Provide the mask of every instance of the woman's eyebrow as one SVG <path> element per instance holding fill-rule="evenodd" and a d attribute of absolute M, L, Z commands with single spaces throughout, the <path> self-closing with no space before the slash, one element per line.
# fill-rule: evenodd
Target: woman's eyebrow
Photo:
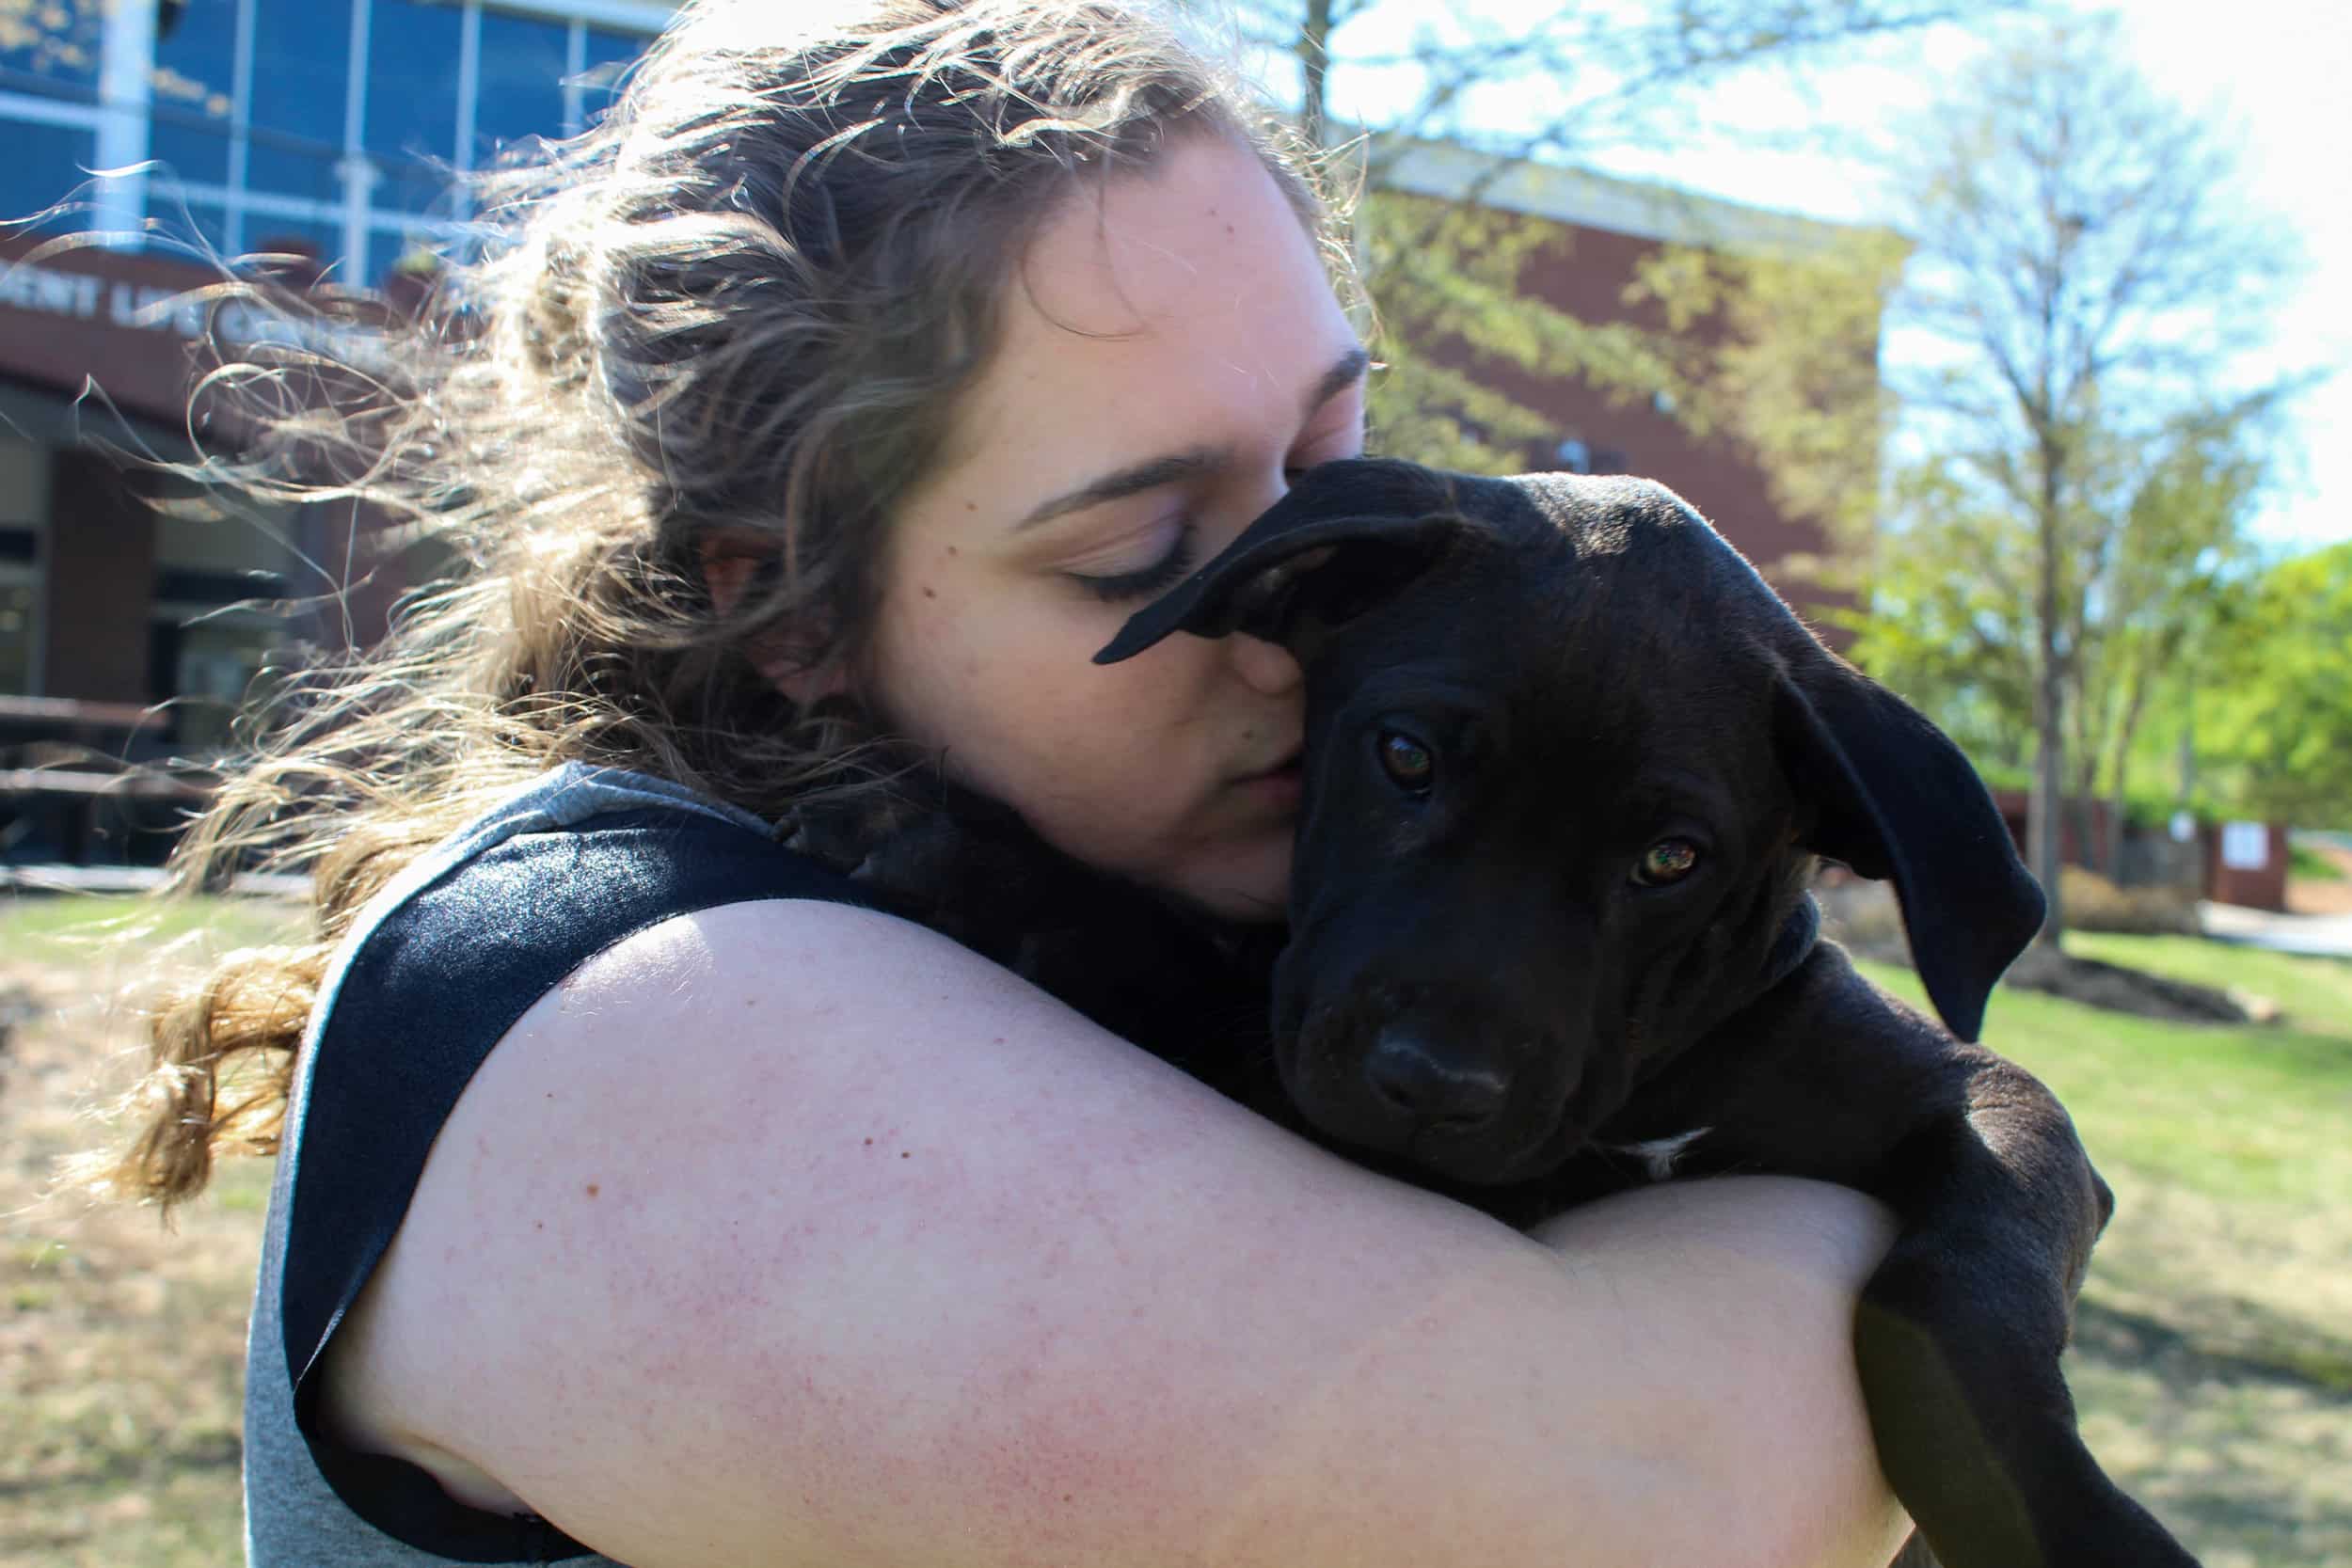
<path fill-rule="evenodd" d="M 1199 448 L 1188 451 L 1147 460 L 1096 479 L 1080 487 L 1041 503 L 1013 526 L 1016 532 L 1070 514 L 1213 472 L 1224 467 L 1230 459 L 1230 448 Z"/>
<path fill-rule="evenodd" d="M 1370 353 L 1359 344 L 1344 354 L 1321 379 L 1304 403 L 1304 411 L 1310 416 L 1335 396 L 1365 376 L 1372 363 Z"/>
<path fill-rule="evenodd" d="M 1230 461 L 1230 449 L 1210 446 L 1150 459 L 1095 479 L 1073 490 L 1041 503 L 1012 527 L 1016 532 L 1079 511 L 1216 472 Z M 1308 416 L 1363 377 L 1372 362 L 1368 352 L 1360 346 L 1351 348 L 1319 379 L 1303 403 Z"/>

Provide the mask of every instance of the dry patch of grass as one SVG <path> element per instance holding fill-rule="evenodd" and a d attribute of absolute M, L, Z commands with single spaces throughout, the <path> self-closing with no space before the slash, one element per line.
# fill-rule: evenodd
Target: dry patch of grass
<path fill-rule="evenodd" d="M 127 941 L 111 927 L 124 908 L 85 899 L 0 901 L 0 1012 L 14 1021 L 0 1041 L 0 1563 L 9 1568 L 215 1568 L 242 1560 L 239 1483 L 244 1337 L 270 1171 L 263 1161 L 224 1165 L 206 1197 L 184 1210 L 173 1234 L 150 1211 L 95 1207 L 55 1192 L 57 1160 L 101 1139 L 89 1116 L 105 1088 L 118 1089 L 136 1072 L 136 1026 L 112 1004 L 120 988 L 197 959 L 196 944 L 174 937 L 210 926 L 232 929 L 234 942 L 266 939 L 283 916 L 269 908 L 194 909 Z"/>
<path fill-rule="evenodd" d="M 2063 943 L 2069 954 L 2096 958 L 2218 989 L 2275 1005 L 2289 1034 L 2352 1042 L 2352 959 L 2299 955 L 2193 938 L 2068 932 Z"/>
<path fill-rule="evenodd" d="M 2261 1214 L 2130 1172 L 2119 1180 L 2119 1212 L 2094 1263 L 2068 1366 L 2088 1440 L 2115 1477 L 2198 1549 L 2207 1568 L 2337 1568 L 2352 1561 L 2352 1315 L 2344 1310 L 2352 1287 L 2344 1268 L 2352 1219 L 2342 1215 Z"/>
<path fill-rule="evenodd" d="M 2090 1443 L 2117 1477 L 2180 1532 L 2210 1568 L 2352 1568 L 2352 968 L 2168 939 L 2118 939 L 2114 958 L 2196 979 L 2210 971 L 2281 1000 L 2292 1022 L 2271 1030 L 2196 1028 L 2113 1017 L 2048 997 L 2003 992 L 1987 1037 L 2049 1081 L 2068 1102 L 2121 1202 L 2086 1291 L 2070 1371 Z M 263 905 L 197 905 L 138 942 L 90 942 L 120 908 L 64 898 L 0 903 L 0 1017 L 23 1014 L 0 1046 L 0 1568 L 215 1568 L 240 1560 L 238 1481 L 243 1341 L 269 1174 L 265 1162 L 230 1163 L 171 1235 L 149 1213 L 42 1198 L 59 1156 L 90 1146 L 93 1085 L 125 1080 L 135 1031 L 104 1006 L 122 982 L 193 959 L 167 945 L 174 931 L 219 933 L 218 946 L 270 940 L 283 914 Z M 1872 966 L 1882 984 L 1916 998 L 1909 972 Z"/>
<path fill-rule="evenodd" d="M 2174 1529 L 2209 1568 L 2347 1568 L 2352 1562 L 2352 1139 L 2351 965 L 2170 938 L 2069 937 L 2105 958 L 2205 984 L 2227 979 L 2282 1000 L 2289 1022 L 2272 1028 L 2177 1025 L 2098 1012 L 2069 1001 L 2003 989 L 1989 1017 L 1986 1041 L 2040 1075 L 2065 1101 L 2119 1203 L 2087 1281 L 2068 1370 L 2089 1443 L 2116 1479 Z M 1870 965 L 1873 980 L 1917 1002 L 1919 985 L 1909 970 Z"/>

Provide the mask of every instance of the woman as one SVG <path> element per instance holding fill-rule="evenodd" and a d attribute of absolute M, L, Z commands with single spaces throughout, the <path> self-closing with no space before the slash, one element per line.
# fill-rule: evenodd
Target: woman
<path fill-rule="evenodd" d="M 1666 1188 L 1565 1216 L 1534 1238 L 1359 1170 L 1255 1118 L 937 934 L 859 905 L 856 885 L 774 841 L 803 802 L 877 791 L 910 745 L 1087 863 L 1227 917 L 1274 918 L 1287 875 L 1301 719 L 1298 668 L 1271 644 L 1182 638 L 1112 671 L 1088 661 L 1131 609 L 1237 532 L 1305 467 L 1360 450 L 1366 355 L 1327 281 L 1312 196 L 1234 97 L 1165 32 L 1114 6 L 878 0 L 793 37 L 752 1 L 689 8 L 597 131 L 560 154 L 512 206 L 522 242 L 468 277 L 365 487 L 473 542 L 470 573 L 411 613 L 389 649 L 317 691 L 190 840 L 193 873 L 275 839 L 316 863 L 322 921 L 310 945 L 235 957 L 157 1026 L 167 1109 L 119 1174 L 167 1202 L 197 1190 L 213 1148 L 284 1141 L 249 1364 L 247 1494 L 252 1562 L 610 1560 L 630 1563 L 1883 1563 L 1901 1526 L 1872 1462 L 1846 1345 L 1852 1295 L 1889 1237 L 1883 1215 L 1851 1193 L 1764 1179 Z M 242 1053 L 272 1064 L 260 1095 L 232 1106 L 215 1092 Z"/>

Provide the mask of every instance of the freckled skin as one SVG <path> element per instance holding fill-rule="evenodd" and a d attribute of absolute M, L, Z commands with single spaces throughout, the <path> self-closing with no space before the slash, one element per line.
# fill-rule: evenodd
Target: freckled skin
<path fill-rule="evenodd" d="M 1297 470 L 1361 450 L 1361 380 L 1313 398 L 1358 345 L 1305 228 L 1250 151 L 1216 138 L 1179 143 L 1154 170 L 1090 191 L 1044 222 L 1004 298 L 1000 341 L 947 444 L 953 457 L 917 488 L 892 521 L 867 688 L 898 729 L 939 752 L 953 779 L 1011 808 L 1047 843 L 1086 864 L 1234 918 L 1265 920 L 1279 913 L 1287 880 L 1295 795 L 1248 784 L 1295 754 L 1302 729 L 1298 670 L 1286 652 L 1252 639 L 1186 640 L 1117 671 L 1089 661 L 1132 607 L 1089 590 L 1081 578 L 1127 576 L 1188 547 L 1204 560 L 1280 495 Z M 1024 528 L 1039 507 L 1123 470 L 1205 452 L 1211 459 L 1166 483 Z"/>

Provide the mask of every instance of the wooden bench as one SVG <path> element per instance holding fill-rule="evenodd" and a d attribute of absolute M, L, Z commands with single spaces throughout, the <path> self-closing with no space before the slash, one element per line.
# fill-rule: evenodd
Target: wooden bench
<path fill-rule="evenodd" d="M 212 793 L 207 783 L 154 769 L 166 744 L 166 725 L 158 712 L 142 705 L 40 696 L 0 695 L 0 820 L 38 821 L 45 837 L 55 836 L 56 855 L 69 864 L 87 864 L 104 803 L 200 806 Z M 6 858 L 7 843 L 0 837 L 0 858 Z"/>

